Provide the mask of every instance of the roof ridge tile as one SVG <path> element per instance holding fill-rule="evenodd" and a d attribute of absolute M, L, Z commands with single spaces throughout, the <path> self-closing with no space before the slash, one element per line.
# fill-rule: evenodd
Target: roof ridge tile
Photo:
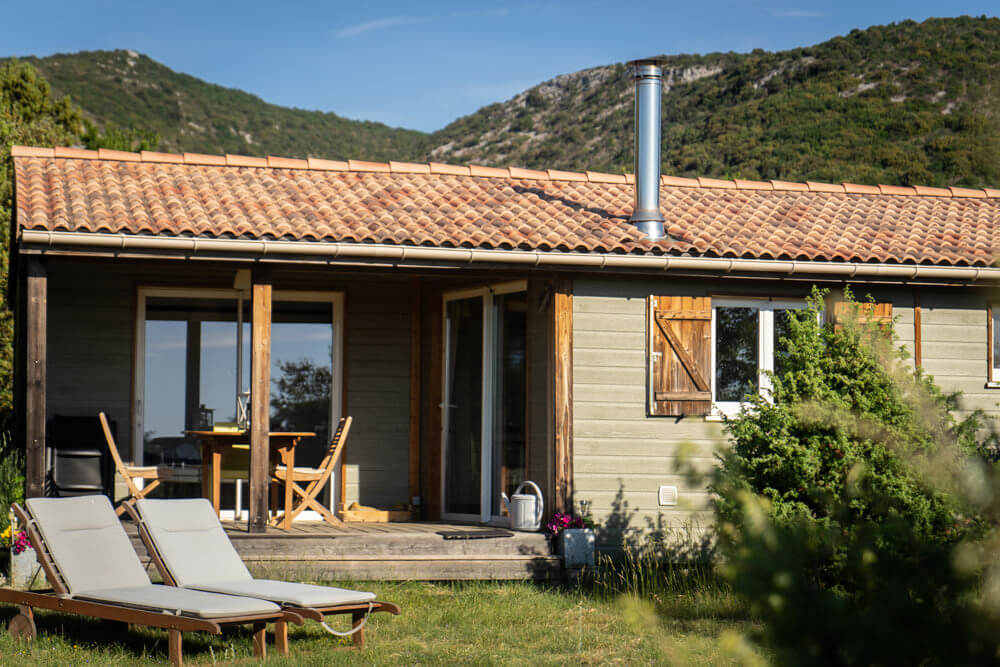
<path fill-rule="evenodd" d="M 834 184 L 819 182 L 806 181 L 806 185 L 810 192 L 837 193 L 841 194 L 845 193 L 845 187 L 841 184 Z"/>
<path fill-rule="evenodd" d="M 916 185 L 917 186 L 913 186 L 916 194 L 920 196 L 949 197 L 952 196 L 949 189 L 936 187 Z"/>
<path fill-rule="evenodd" d="M 563 181 L 586 182 L 588 181 L 587 175 L 584 173 L 548 169 L 547 172 L 549 179 L 555 181 Z"/>
<path fill-rule="evenodd" d="M 434 174 L 451 175 L 455 175 L 470 176 L 470 167 L 446 164 L 442 163 L 430 162 L 429 165 L 430 169 L 430 173 Z"/>
<path fill-rule="evenodd" d="M 509 171 L 506 169 L 476 165 L 469 165 L 470 175 L 476 177 L 483 177 L 506 178 L 510 177 Z"/>
<path fill-rule="evenodd" d="M 984 198 L 987 196 L 985 191 L 981 189 L 972 189 L 956 187 L 949 188 L 953 197 L 980 198 Z"/>
<path fill-rule="evenodd" d="M 268 167 L 267 158 L 229 154 L 225 155 L 227 166 L 250 167 Z"/>
<path fill-rule="evenodd" d="M 266 161 L 268 168 L 295 169 L 308 169 L 308 161 L 301 159 L 283 157 L 267 156 Z"/>
<path fill-rule="evenodd" d="M 881 194 L 880 189 L 876 186 L 866 185 L 845 182 L 841 184 L 845 187 L 845 192 L 852 194 Z"/>
<path fill-rule="evenodd" d="M 680 187 L 700 187 L 699 181 L 696 179 L 666 175 L 661 175 L 661 185 L 664 185 Z M 634 175 L 626 174 L 626 182 L 630 183 L 634 182 Z M 633 180 L 628 180 L 631 175 Z"/>
<path fill-rule="evenodd" d="M 908 186 L 898 186 L 879 184 L 878 187 L 881 194 L 904 195 L 915 195 L 916 193 L 915 188 Z"/>
<path fill-rule="evenodd" d="M 417 163 L 405 162 L 389 161 L 389 165 L 391 173 L 405 173 L 428 174 L 430 173 L 430 166 L 426 163 Z"/>
<path fill-rule="evenodd" d="M 624 174 L 614 174 L 598 172 L 587 171 L 586 174 L 588 181 L 595 183 L 626 184 L 626 180 Z"/>
<path fill-rule="evenodd" d="M 311 170 L 328 171 L 350 171 L 350 165 L 344 161 L 334 161 L 310 157 L 307 160 L 308 168 Z"/>
<path fill-rule="evenodd" d="M 385 163 L 374 162 L 348 159 L 349 171 L 386 173 L 390 172 L 390 165 Z"/>
<path fill-rule="evenodd" d="M 11 157 L 37 157 L 50 158 L 55 156 L 55 148 L 50 148 L 21 145 L 11 145 Z"/>
<path fill-rule="evenodd" d="M 154 163 L 163 163 L 184 164 L 184 156 L 180 154 L 156 152 L 150 151 L 141 151 L 140 155 L 143 162 Z"/>
<path fill-rule="evenodd" d="M 141 161 L 141 157 L 140 153 L 109 149 L 105 148 L 98 148 L 98 159 L 105 160 L 113 160 L 133 162 L 137 162 Z"/>
<path fill-rule="evenodd" d="M 794 191 L 805 192 L 809 191 L 808 185 L 804 183 L 775 180 L 771 180 L 770 182 L 775 191 Z"/>
<path fill-rule="evenodd" d="M 735 182 L 731 180 L 725 180 L 712 178 L 698 177 L 697 181 L 700 187 L 706 188 L 734 189 L 737 187 Z"/>
<path fill-rule="evenodd" d="M 223 156 L 212 155 L 208 154 L 192 153 L 185 152 L 183 155 L 184 164 L 195 165 L 218 166 L 226 166 L 226 158 Z"/>
<path fill-rule="evenodd" d="M 517 167 L 509 167 L 508 170 L 510 178 L 525 179 L 548 180 L 549 177 L 547 172 Z"/>
<path fill-rule="evenodd" d="M 86 159 L 98 159 L 98 151 L 71 147 L 57 147 L 54 149 L 54 157 L 59 158 Z"/>

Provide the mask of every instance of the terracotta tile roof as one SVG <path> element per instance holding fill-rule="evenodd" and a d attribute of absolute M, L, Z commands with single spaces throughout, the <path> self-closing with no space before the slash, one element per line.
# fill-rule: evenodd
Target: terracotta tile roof
<path fill-rule="evenodd" d="M 663 176 L 661 205 L 670 239 L 649 242 L 627 222 L 632 208 L 632 176 L 426 164 L 261 158 L 14 147 L 17 218 L 19 229 L 231 238 L 255 238 L 482 248 L 694 255 L 751 258 L 989 266 L 1000 252 L 1000 190 L 989 190 L 689 179 Z"/>

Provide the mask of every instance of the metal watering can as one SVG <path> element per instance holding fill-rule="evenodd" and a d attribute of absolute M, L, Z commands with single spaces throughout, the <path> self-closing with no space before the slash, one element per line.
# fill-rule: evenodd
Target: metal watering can
<path fill-rule="evenodd" d="M 507 508 L 510 518 L 510 529 L 524 531 L 538 531 L 541 526 L 544 508 L 544 501 L 539 487 L 533 481 L 526 481 L 519 485 L 509 499 L 505 493 L 501 494 L 503 506 Z M 534 494 L 524 494 L 520 493 L 527 485 L 533 489 Z"/>

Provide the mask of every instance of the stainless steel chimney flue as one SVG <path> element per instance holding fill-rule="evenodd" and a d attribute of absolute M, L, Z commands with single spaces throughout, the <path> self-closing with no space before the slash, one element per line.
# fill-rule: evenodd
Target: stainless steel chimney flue
<path fill-rule="evenodd" d="M 664 59 L 643 59 L 628 62 L 635 84 L 635 202 L 630 221 L 651 240 L 665 238 L 664 219 L 660 211 L 661 102 Z"/>

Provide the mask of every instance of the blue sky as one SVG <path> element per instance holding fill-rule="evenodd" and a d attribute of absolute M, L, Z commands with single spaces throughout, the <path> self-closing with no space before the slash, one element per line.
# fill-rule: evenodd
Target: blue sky
<path fill-rule="evenodd" d="M 93 2 L 52 0 L 41 2 L 10 2 L 6 8 L 2 55 L 38 55 L 85 50 L 124 48 L 142 52 L 176 70 L 225 86 L 243 89 L 275 104 L 335 112 L 343 116 L 432 131 L 487 104 L 505 100 L 523 90 L 559 74 L 650 55 L 720 51 L 779 50 L 814 44 L 857 28 L 931 16 L 998 15 L 997 0 L 942 0 L 806 2 L 799 0 L 613 2 L 599 1 L 525 3 L 423 2 L 255 2 L 100 0 Z"/>

